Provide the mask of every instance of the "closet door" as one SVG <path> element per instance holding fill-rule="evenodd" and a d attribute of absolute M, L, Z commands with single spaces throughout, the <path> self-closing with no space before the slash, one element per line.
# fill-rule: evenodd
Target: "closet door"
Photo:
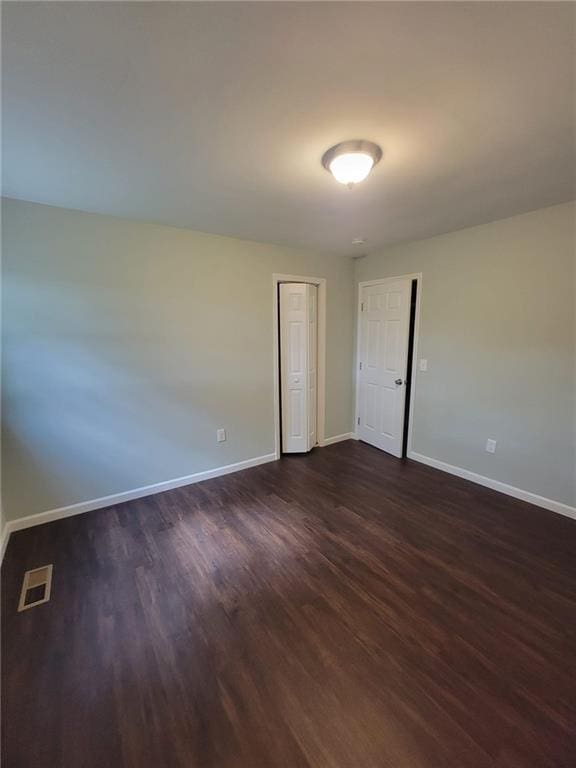
<path fill-rule="evenodd" d="M 282 434 L 282 452 L 308 452 L 316 444 L 317 352 L 317 286 L 301 283 L 285 283 L 280 285 L 280 330 L 281 352 L 280 378 L 281 382 Z"/>

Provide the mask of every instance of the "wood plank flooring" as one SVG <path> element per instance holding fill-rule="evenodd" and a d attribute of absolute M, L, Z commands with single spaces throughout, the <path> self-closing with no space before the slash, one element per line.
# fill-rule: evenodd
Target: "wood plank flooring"
<path fill-rule="evenodd" d="M 576 522 L 420 465 L 395 459 L 365 445 L 349 441 L 246 471 L 21 532 L 11 538 L 3 569 L 3 768 L 573 768 L 576 764 Z M 51 602 L 18 614 L 16 610 L 23 571 L 54 562 Z"/>

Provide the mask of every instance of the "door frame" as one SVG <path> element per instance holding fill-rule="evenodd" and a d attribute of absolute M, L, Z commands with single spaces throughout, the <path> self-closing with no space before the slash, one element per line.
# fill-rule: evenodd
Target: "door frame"
<path fill-rule="evenodd" d="M 317 364 L 317 441 L 320 446 L 325 445 L 325 399 L 326 363 L 326 279 L 318 277 L 274 273 L 272 277 L 273 289 L 273 340 L 274 404 L 274 448 L 276 460 L 281 457 L 280 390 L 280 379 L 279 375 L 280 357 L 279 328 L 278 330 L 279 315 L 278 284 L 287 282 L 306 283 L 316 285 L 318 289 L 317 314 L 317 333 L 318 339 Z"/>
<path fill-rule="evenodd" d="M 422 273 L 412 273 L 396 276 L 390 276 L 358 283 L 357 324 L 356 352 L 355 357 L 355 384 L 356 394 L 355 401 L 354 434 L 358 440 L 358 434 L 357 430 L 360 416 L 360 367 L 361 329 L 361 306 L 362 288 L 370 286 L 405 279 L 412 281 L 416 280 L 417 284 L 416 306 L 414 328 L 414 341 L 412 357 L 411 385 L 410 391 L 408 435 L 405 455 L 409 456 L 412 450 L 412 444 L 414 421 L 414 408 L 416 396 L 417 370 L 422 290 Z"/>

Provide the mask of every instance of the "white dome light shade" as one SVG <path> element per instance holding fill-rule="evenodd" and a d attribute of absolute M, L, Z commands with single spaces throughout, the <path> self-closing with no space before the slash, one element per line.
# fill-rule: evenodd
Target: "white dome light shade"
<path fill-rule="evenodd" d="M 382 156 L 382 151 L 380 147 L 372 142 L 361 140 L 352 140 L 335 145 L 325 152 L 322 158 L 322 165 L 329 170 L 337 181 L 350 187 L 362 181 L 368 176 L 374 165 L 378 163 Z"/>
<path fill-rule="evenodd" d="M 329 168 L 336 180 L 343 184 L 354 184 L 363 181 L 369 174 L 374 164 L 373 158 L 369 155 L 362 152 L 349 152 L 335 157 L 330 164 Z"/>

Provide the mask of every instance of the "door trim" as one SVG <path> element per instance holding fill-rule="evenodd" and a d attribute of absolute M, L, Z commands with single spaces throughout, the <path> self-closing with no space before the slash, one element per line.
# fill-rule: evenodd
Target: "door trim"
<path fill-rule="evenodd" d="M 317 441 L 320 446 L 325 446 L 325 398 L 326 362 L 326 279 L 318 277 L 274 273 L 272 277 L 273 299 L 273 348 L 274 414 L 274 445 L 275 455 L 278 460 L 281 455 L 281 444 L 280 437 L 281 433 L 280 418 L 280 382 L 279 375 L 280 351 L 278 321 L 279 314 L 278 285 L 285 282 L 309 283 L 317 286 L 318 290 L 317 309 L 317 334 L 318 338 L 317 381 Z"/>
<path fill-rule="evenodd" d="M 355 399 L 354 434 L 358 438 L 358 420 L 360 416 L 360 383 L 359 354 L 361 346 L 361 300 L 363 288 L 384 283 L 405 279 L 417 282 L 416 309 L 414 329 L 414 342 L 412 358 L 411 393 L 409 408 L 409 415 L 408 436 L 406 450 L 408 457 L 412 449 L 412 443 L 414 420 L 414 406 L 416 397 L 418 348 L 419 344 L 420 318 L 422 287 L 422 273 L 412 273 L 359 282 L 358 287 L 357 317 L 356 321 L 357 325 L 355 357 L 355 375 L 354 379 L 356 392 Z"/>

